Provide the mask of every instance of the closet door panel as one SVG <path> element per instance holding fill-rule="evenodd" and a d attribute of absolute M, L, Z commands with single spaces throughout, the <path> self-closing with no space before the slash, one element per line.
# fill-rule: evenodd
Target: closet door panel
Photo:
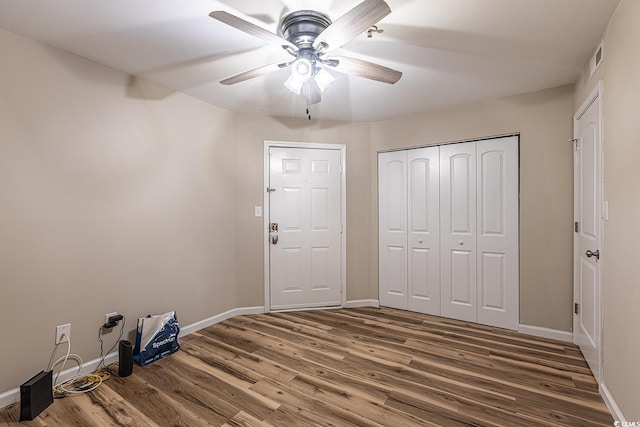
<path fill-rule="evenodd" d="M 519 319 L 519 291 L 518 180 L 518 141 L 516 136 L 477 142 L 478 215 L 477 220 L 478 234 L 477 238 L 478 258 L 478 322 L 484 324 L 517 330 Z"/>
<path fill-rule="evenodd" d="M 439 146 L 407 150 L 408 188 L 408 249 L 409 253 L 408 262 L 408 308 L 413 311 L 435 315 L 440 315 L 440 296 L 439 217 L 440 213 L 439 200 Z"/>
<path fill-rule="evenodd" d="M 440 147 L 440 170 L 441 248 L 441 315 L 467 321 L 477 322 L 476 236 L 476 145 L 473 142 L 447 145 Z"/>
<path fill-rule="evenodd" d="M 379 153 L 378 157 L 379 243 L 379 295 L 380 305 L 402 309 L 408 309 L 407 278 L 407 177 L 407 170 L 406 151 Z"/>

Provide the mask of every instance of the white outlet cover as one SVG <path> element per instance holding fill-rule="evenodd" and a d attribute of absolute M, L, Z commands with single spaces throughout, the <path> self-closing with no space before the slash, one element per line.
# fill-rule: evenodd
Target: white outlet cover
<path fill-rule="evenodd" d="M 67 324 L 63 325 L 60 325 L 56 327 L 56 335 L 55 344 L 60 344 L 68 341 L 70 337 L 71 329 L 71 324 Z"/>

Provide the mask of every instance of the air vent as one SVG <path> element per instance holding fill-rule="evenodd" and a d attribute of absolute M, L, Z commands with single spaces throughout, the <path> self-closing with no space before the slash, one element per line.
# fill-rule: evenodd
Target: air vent
<path fill-rule="evenodd" d="M 604 46 L 602 41 L 596 50 L 590 61 L 590 78 L 592 78 L 603 61 L 604 57 L 603 54 L 603 50 Z"/>

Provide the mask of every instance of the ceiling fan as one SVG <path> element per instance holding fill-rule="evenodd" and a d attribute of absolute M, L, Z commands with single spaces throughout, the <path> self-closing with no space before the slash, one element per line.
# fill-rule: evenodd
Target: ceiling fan
<path fill-rule="evenodd" d="M 223 80 L 219 83 L 232 85 L 285 68 L 290 67 L 292 73 L 284 84 L 288 89 L 297 94 L 303 93 L 307 106 L 321 102 L 321 93 L 335 78 L 325 69 L 331 69 L 339 72 L 390 84 L 395 84 L 402 76 L 401 72 L 384 66 L 360 59 L 338 56 L 329 56 L 327 53 L 342 46 L 358 35 L 365 32 L 390 13 L 391 9 L 384 0 L 365 0 L 332 23 L 328 15 L 312 10 L 302 10 L 291 12 L 282 19 L 280 29 L 281 36 L 271 32 L 246 20 L 225 11 L 214 11 L 210 13 L 211 17 L 237 29 L 282 48 L 295 58 L 288 62 L 269 64 L 241 73 Z"/>

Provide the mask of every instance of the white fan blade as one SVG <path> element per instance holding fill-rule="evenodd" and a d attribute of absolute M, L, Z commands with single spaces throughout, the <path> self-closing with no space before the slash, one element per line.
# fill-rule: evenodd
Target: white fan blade
<path fill-rule="evenodd" d="M 209 16 L 217 20 L 253 36 L 260 38 L 272 44 L 280 46 L 285 49 L 290 49 L 294 51 L 298 50 L 297 46 L 273 33 L 261 27 L 225 11 L 212 11 Z"/>
<path fill-rule="evenodd" d="M 223 80 L 219 83 L 226 85 L 232 85 L 238 83 L 257 77 L 288 67 L 290 63 L 275 63 L 256 68 L 236 75 Z"/>
<path fill-rule="evenodd" d="M 363 33 L 391 12 L 389 5 L 383 0 L 366 0 L 361 3 L 339 18 L 323 31 L 315 40 L 312 47 L 325 52 L 328 48 L 333 49 L 339 48 L 354 38 L 358 35 Z"/>
<path fill-rule="evenodd" d="M 385 83 L 394 84 L 399 81 L 402 75 L 402 72 L 377 64 L 367 61 L 359 59 L 347 57 L 331 57 L 329 61 L 337 60 L 339 64 L 335 65 L 327 64 L 333 69 L 339 72 Z"/>

